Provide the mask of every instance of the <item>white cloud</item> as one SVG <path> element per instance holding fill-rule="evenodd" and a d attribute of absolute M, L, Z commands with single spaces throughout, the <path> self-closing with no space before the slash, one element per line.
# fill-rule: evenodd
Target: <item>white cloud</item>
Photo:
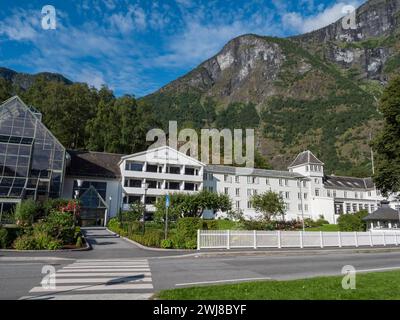
<path fill-rule="evenodd" d="M 343 9 L 345 6 L 350 5 L 357 7 L 360 5 L 361 1 L 359 0 L 355 0 L 346 3 L 344 2 L 339 2 L 314 15 L 310 16 L 304 16 L 296 12 L 289 12 L 282 15 L 282 22 L 285 28 L 296 31 L 299 33 L 304 33 L 319 29 L 328 25 L 338 20 L 344 16 Z"/>
<path fill-rule="evenodd" d="M 0 21 L 0 35 L 9 39 L 18 41 L 21 40 L 34 40 L 37 36 L 37 29 L 39 28 L 40 20 L 40 16 L 35 12 L 31 11 L 27 12 L 22 10 L 16 10 L 9 16 L 2 21 Z"/>

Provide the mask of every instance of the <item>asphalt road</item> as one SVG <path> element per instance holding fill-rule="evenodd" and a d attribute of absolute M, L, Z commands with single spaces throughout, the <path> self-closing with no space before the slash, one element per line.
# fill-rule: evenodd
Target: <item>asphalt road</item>
<path fill-rule="evenodd" d="M 313 251 L 297 253 L 293 250 L 286 252 L 279 251 L 271 252 L 264 251 L 257 254 L 248 254 L 244 252 L 232 252 L 228 255 L 212 254 L 206 256 L 198 255 L 194 252 L 176 252 L 169 252 L 151 251 L 140 248 L 101 229 L 89 229 L 85 231 L 93 249 L 92 251 L 54 253 L 50 252 L 34 253 L 0 252 L 0 299 L 16 299 L 29 296 L 29 291 L 33 288 L 37 288 L 43 278 L 42 269 L 43 265 L 52 265 L 59 271 L 65 267 L 69 273 L 74 268 L 74 264 L 81 268 L 93 264 L 115 265 L 112 268 L 118 268 L 119 261 L 128 265 L 132 261 L 138 264 L 138 268 L 148 263 L 151 272 L 149 276 L 154 288 L 145 292 L 154 292 L 164 289 L 207 284 L 230 283 L 241 281 L 276 279 L 277 280 L 303 278 L 324 275 L 339 275 L 344 265 L 353 265 L 357 271 L 382 271 L 400 268 L 400 251 L 384 252 L 357 253 L 350 251 L 337 252 L 323 251 L 317 253 Z M 121 289 L 115 297 L 129 297 L 128 293 Z M 92 292 L 90 298 L 96 297 L 96 293 Z"/>

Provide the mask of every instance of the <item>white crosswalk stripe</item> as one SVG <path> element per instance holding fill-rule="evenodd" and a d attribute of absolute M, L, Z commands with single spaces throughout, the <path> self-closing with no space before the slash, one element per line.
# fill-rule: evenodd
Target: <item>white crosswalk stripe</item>
<path fill-rule="evenodd" d="M 37 300 L 41 299 L 50 300 L 139 300 L 149 299 L 153 294 L 153 287 L 150 267 L 147 259 L 127 260 L 78 260 L 71 264 L 57 271 L 55 275 L 55 286 L 47 289 L 45 285 L 40 284 L 29 291 L 29 296 L 20 297 L 23 300 Z"/>

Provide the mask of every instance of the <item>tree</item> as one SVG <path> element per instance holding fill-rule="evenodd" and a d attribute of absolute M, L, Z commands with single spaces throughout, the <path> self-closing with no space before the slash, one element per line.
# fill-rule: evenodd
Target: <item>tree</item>
<path fill-rule="evenodd" d="M 214 214 L 219 211 L 227 212 L 231 210 L 232 204 L 229 196 L 204 190 L 193 194 L 175 193 L 170 195 L 170 206 L 168 212 L 169 220 L 176 220 L 183 217 L 202 217 L 204 210 L 212 210 Z M 165 213 L 165 197 L 156 203 L 156 210 L 155 219 L 160 221 L 164 219 Z"/>
<path fill-rule="evenodd" d="M 373 143 L 373 147 L 376 152 L 376 172 L 374 176 L 374 181 L 378 189 L 380 189 L 384 195 L 400 191 L 400 76 L 391 81 L 390 83 L 383 93 L 380 103 L 379 109 L 384 118 L 384 124 L 383 129 L 378 135 Z"/>
<path fill-rule="evenodd" d="M 266 221 L 270 221 L 274 217 L 278 215 L 284 215 L 286 206 L 282 196 L 272 191 L 267 192 L 259 195 L 253 195 L 251 199 L 252 204 L 256 211 L 262 213 L 263 217 Z"/>
<path fill-rule="evenodd" d="M 146 208 L 144 204 L 140 202 L 135 202 L 130 205 L 130 210 L 123 212 L 121 217 L 123 222 L 129 222 L 136 221 L 140 221 L 143 217 L 145 213 Z"/>
<path fill-rule="evenodd" d="M 368 215 L 368 211 L 366 210 L 362 210 L 354 214 L 345 214 L 341 215 L 338 219 L 338 224 L 340 232 L 341 231 L 365 231 L 366 229 L 366 222 L 362 220 L 362 219 Z"/>

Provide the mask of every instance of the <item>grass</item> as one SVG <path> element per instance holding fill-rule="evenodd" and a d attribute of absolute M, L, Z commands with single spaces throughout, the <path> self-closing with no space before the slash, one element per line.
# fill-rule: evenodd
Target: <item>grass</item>
<path fill-rule="evenodd" d="M 344 290 L 342 287 L 342 276 L 324 277 L 320 277 L 307 279 L 286 281 L 266 281 L 241 283 L 230 285 L 206 286 L 161 291 L 156 297 L 160 299 L 171 300 L 277 300 L 374 300 L 378 299 L 389 300 L 396 300 L 400 299 L 400 271 L 392 271 L 388 272 L 382 272 L 358 274 L 356 277 L 356 289 L 352 290 Z"/>
<path fill-rule="evenodd" d="M 319 227 L 307 228 L 306 231 L 318 231 L 331 232 L 335 232 L 340 231 L 339 228 L 339 226 L 335 224 L 326 224 Z"/>

